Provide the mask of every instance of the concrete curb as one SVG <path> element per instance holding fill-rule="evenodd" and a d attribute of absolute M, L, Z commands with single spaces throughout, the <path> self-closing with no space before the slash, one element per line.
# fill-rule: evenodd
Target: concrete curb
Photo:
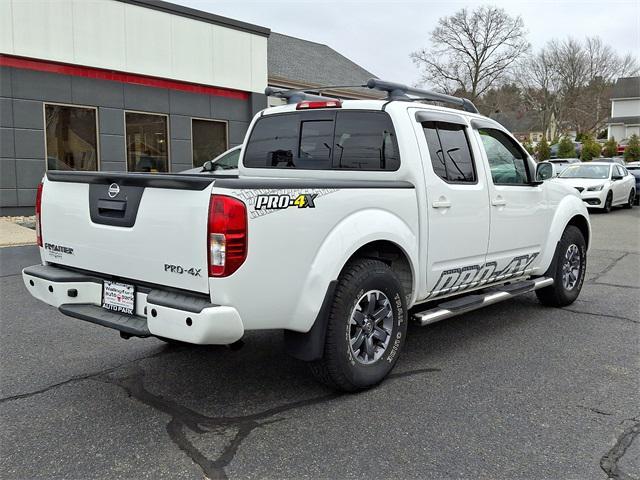
<path fill-rule="evenodd" d="M 36 236 L 35 231 L 17 224 L 8 220 L 0 218 L 0 248 L 27 245 L 32 245 L 36 243 Z"/>

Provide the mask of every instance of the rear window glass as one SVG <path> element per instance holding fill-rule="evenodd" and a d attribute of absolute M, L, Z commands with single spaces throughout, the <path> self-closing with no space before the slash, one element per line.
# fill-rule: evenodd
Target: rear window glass
<path fill-rule="evenodd" d="M 301 127 L 298 165 L 303 168 L 324 169 L 330 168 L 332 155 L 333 127 L 333 121 L 329 120 L 315 120 L 313 121 L 301 121 Z"/>
<path fill-rule="evenodd" d="M 381 170 L 397 170 L 399 166 L 399 158 L 395 136 L 391 121 L 387 114 L 380 112 L 338 112 L 335 131 L 335 151 L 334 164 L 337 168 L 348 169 Z"/>
<path fill-rule="evenodd" d="M 282 168 L 295 166 L 294 161 L 294 154 L 298 146 L 298 138 L 299 122 L 296 115 L 287 116 L 282 114 L 281 116 L 267 117 L 260 119 L 253 131 L 245 152 L 245 166 Z"/>
<path fill-rule="evenodd" d="M 253 168 L 294 168 L 324 170 L 329 169 L 371 170 L 398 170 L 400 163 L 397 142 L 391 120 L 385 112 L 349 111 L 333 111 L 323 110 L 318 111 L 266 116 L 258 120 L 248 141 L 243 162 L 245 166 Z"/>

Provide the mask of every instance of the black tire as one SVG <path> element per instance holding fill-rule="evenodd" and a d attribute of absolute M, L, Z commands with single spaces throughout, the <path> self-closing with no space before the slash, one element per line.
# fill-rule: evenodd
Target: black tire
<path fill-rule="evenodd" d="M 543 305 L 561 307 L 569 305 L 575 301 L 579 295 L 583 284 L 585 275 L 587 262 L 586 251 L 586 242 L 582 233 L 576 226 L 569 225 L 565 230 L 558 245 L 551 265 L 544 276 L 554 278 L 554 284 L 536 291 L 537 298 Z M 565 282 L 564 276 L 569 250 L 574 246 L 576 247 L 579 254 L 579 269 L 578 273 L 569 278 L 575 277 L 575 283 L 570 289 Z"/>
<path fill-rule="evenodd" d="M 636 193 L 634 189 L 632 189 L 629 195 L 627 204 L 625 204 L 625 208 L 630 209 L 634 207 Z"/>
<path fill-rule="evenodd" d="M 155 338 L 164 342 L 172 346 L 180 346 L 189 345 L 188 343 L 181 341 L 164 337 L 156 336 Z"/>
<path fill-rule="evenodd" d="M 613 192 L 609 191 L 606 198 L 603 210 L 603 213 L 610 213 L 610 212 L 612 208 L 612 193 Z"/>
<path fill-rule="evenodd" d="M 400 280 L 392 269 L 384 262 L 374 259 L 356 259 L 345 266 L 338 280 L 332 305 L 329 312 L 323 357 L 309 364 L 311 371 L 317 380 L 334 389 L 343 391 L 352 392 L 372 387 L 382 381 L 394 367 L 405 342 L 407 331 L 407 312 L 405 296 Z M 368 308 L 370 298 L 374 298 L 372 309 L 383 304 L 376 312 L 380 315 L 385 314 L 383 319 L 375 321 L 376 316 L 368 314 L 368 309 L 359 309 L 365 301 Z M 367 338 L 355 352 L 351 347 L 352 337 L 358 340 L 358 331 Z M 387 343 L 384 347 L 375 332 L 381 328 L 385 328 Z M 373 359 L 367 359 L 366 350 L 373 344 Z M 357 324 L 351 318 L 356 315 L 361 322 Z M 370 291 L 381 292 L 371 297 Z M 365 315 L 357 315 L 356 311 L 365 313 Z"/>

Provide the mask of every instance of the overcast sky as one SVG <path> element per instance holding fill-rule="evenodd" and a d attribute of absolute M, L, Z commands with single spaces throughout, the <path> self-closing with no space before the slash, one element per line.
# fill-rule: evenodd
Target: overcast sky
<path fill-rule="evenodd" d="M 411 52 L 428 45 L 429 33 L 435 26 L 439 17 L 450 15 L 465 6 L 471 8 L 488 2 L 450 0 L 446 1 L 422 2 L 363 0 L 326 1 L 320 0 L 280 0 L 258 1 L 234 0 L 169 0 L 183 5 L 270 28 L 274 31 L 328 45 L 381 78 L 411 84 L 419 80 L 419 72 L 408 56 Z M 619 52 L 640 54 L 640 0 L 598 0 L 562 1 L 498 0 L 489 3 L 505 9 L 509 14 L 522 16 L 533 50 L 539 48 L 551 39 L 572 36 L 576 38 L 597 35 Z"/>

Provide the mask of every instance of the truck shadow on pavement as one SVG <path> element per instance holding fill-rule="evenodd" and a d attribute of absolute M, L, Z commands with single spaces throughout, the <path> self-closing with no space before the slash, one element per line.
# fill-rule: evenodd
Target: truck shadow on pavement
<path fill-rule="evenodd" d="M 276 422 L 287 420 L 282 415 L 293 410 L 335 401 L 349 394 L 331 393 L 284 404 L 255 413 L 241 416 L 207 416 L 182 405 L 171 399 L 153 393 L 145 388 L 145 370 L 138 365 L 131 365 L 120 372 L 116 371 L 94 377 L 95 380 L 115 385 L 123 390 L 131 397 L 146 405 L 171 417 L 166 429 L 171 441 L 201 468 L 206 478 L 213 480 L 228 478 L 225 469 L 232 461 L 243 441 L 255 430 Z M 235 432 L 217 457 L 211 459 L 204 453 L 188 438 L 187 429 L 198 435 L 210 433 L 227 437 L 230 432 Z M 394 373 L 387 378 L 387 382 L 396 379 L 441 371 L 436 368 L 424 368 L 409 371 Z"/>

